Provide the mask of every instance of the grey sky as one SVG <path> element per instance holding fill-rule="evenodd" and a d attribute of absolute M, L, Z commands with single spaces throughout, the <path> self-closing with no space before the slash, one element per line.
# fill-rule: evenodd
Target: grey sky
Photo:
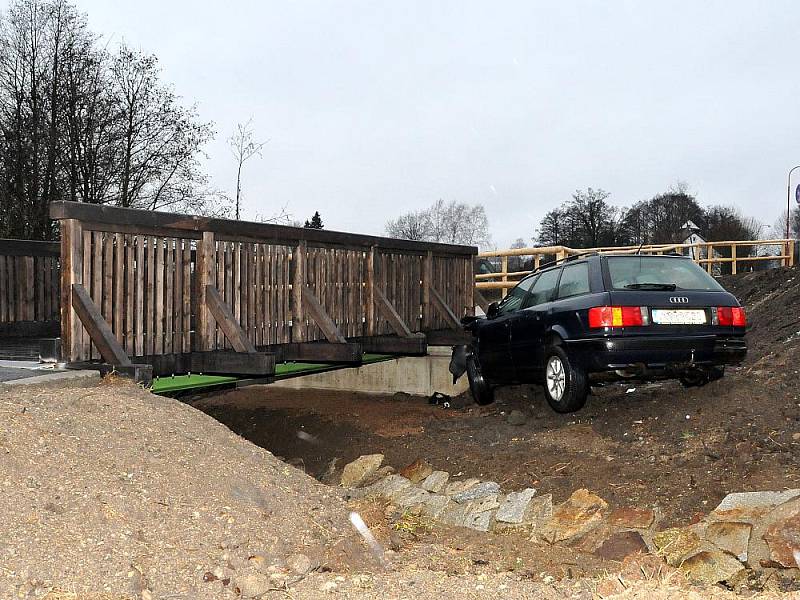
<path fill-rule="evenodd" d="M 183 97 L 197 102 L 202 118 L 216 122 L 217 138 L 208 148 L 208 168 L 218 186 L 233 190 L 235 167 L 225 142 L 236 122 L 252 116 L 259 136 L 271 139 L 261 159 L 250 162 L 245 171 L 245 216 L 274 214 L 284 205 L 299 220 L 319 209 L 328 228 L 380 234 L 386 220 L 400 212 L 426 207 L 439 198 L 486 204 L 495 243 L 502 248 L 518 237 L 530 238 L 542 214 L 567 199 L 576 188 L 601 187 L 611 192 L 614 203 L 627 204 L 659 193 L 678 180 L 687 181 L 702 203 L 731 203 L 771 225 L 784 205 L 787 168 L 800 162 L 800 67 L 800 2 L 512 2 L 348 1 L 245 2 L 76 0 L 95 31 L 158 54 L 166 77 Z"/>

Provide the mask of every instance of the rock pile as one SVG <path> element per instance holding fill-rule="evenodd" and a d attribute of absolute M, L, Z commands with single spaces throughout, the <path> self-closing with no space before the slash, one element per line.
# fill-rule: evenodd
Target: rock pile
<path fill-rule="evenodd" d="M 420 459 L 396 473 L 390 466 L 382 466 L 384 457 L 379 454 L 361 457 L 346 467 L 341 481 L 348 498 L 382 497 L 400 509 L 441 523 L 485 532 L 515 530 L 528 534 L 533 542 L 569 546 L 610 560 L 621 561 L 635 553 L 652 553 L 661 557 L 669 566 L 680 570 L 692 581 L 711 584 L 743 582 L 749 571 L 763 569 L 797 569 L 800 558 L 800 491 L 735 493 L 727 496 L 707 517 L 687 527 L 658 530 L 659 513 L 651 508 L 629 507 L 610 508 L 603 499 L 585 489 L 576 490 L 565 502 L 554 506 L 551 494 L 539 495 L 533 487 L 504 494 L 497 482 L 474 479 L 456 479 Z"/>

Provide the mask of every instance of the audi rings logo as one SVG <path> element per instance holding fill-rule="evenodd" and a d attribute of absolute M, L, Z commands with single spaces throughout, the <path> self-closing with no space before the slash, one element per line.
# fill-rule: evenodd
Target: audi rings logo
<path fill-rule="evenodd" d="M 678 296 L 674 296 L 669 298 L 669 301 L 672 303 L 681 304 L 685 304 L 689 302 L 689 298 L 688 297 Z"/>

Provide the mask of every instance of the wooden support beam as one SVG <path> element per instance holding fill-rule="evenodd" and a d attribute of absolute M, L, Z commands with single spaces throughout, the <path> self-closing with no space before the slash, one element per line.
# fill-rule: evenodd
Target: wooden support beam
<path fill-rule="evenodd" d="M 449 323 L 450 327 L 457 330 L 461 330 L 462 326 L 460 320 L 453 312 L 435 288 L 431 286 L 430 290 L 433 304 L 445 320 Z"/>
<path fill-rule="evenodd" d="M 427 354 L 427 341 L 424 334 L 418 334 L 411 337 L 383 336 L 379 336 L 355 338 L 351 338 L 351 341 L 358 341 L 361 345 L 365 353 L 382 354 L 392 354 L 410 356 L 423 356 Z"/>
<path fill-rule="evenodd" d="M 448 329 L 444 330 L 437 330 L 426 332 L 425 334 L 428 346 L 448 346 L 466 344 L 472 343 L 472 337 L 467 331 L 457 331 L 453 329 Z"/>
<path fill-rule="evenodd" d="M 214 273 L 216 258 L 214 233 L 209 232 L 203 232 L 202 237 L 197 243 L 195 281 L 197 297 L 196 334 L 196 351 L 211 351 L 214 347 L 214 334 L 215 330 L 214 323 L 207 301 L 207 288 L 214 283 Z"/>
<path fill-rule="evenodd" d="M 83 252 L 82 227 L 80 221 L 69 219 L 62 222 L 60 226 L 61 234 L 61 307 L 61 332 L 63 357 L 66 362 L 75 362 L 84 358 L 81 354 L 82 346 L 82 331 L 80 322 L 73 308 L 72 297 L 72 285 L 82 283 Z"/>
<path fill-rule="evenodd" d="M 365 293 L 365 310 L 366 336 L 373 336 L 375 333 L 375 248 L 373 245 L 367 253 L 366 258 Z"/>
<path fill-rule="evenodd" d="M 484 312 L 485 315 L 488 310 L 489 302 L 478 289 L 474 289 L 473 294 L 474 301 Z"/>
<path fill-rule="evenodd" d="M 276 354 L 277 360 L 282 361 L 323 362 L 357 364 L 362 362 L 364 350 L 361 343 L 344 343 L 310 342 L 308 343 L 292 343 L 268 348 Z"/>
<path fill-rule="evenodd" d="M 215 285 L 206 285 L 206 301 L 212 316 L 236 352 L 243 353 L 252 353 L 256 352 L 256 348 L 249 339 L 234 316 L 230 308 L 225 302 Z"/>
<path fill-rule="evenodd" d="M 374 286 L 374 302 L 382 316 L 387 320 L 394 331 L 398 336 L 405 337 L 410 337 L 413 335 L 410 329 L 397 312 L 397 311 L 378 286 Z"/>
<path fill-rule="evenodd" d="M 422 270 L 422 328 L 426 330 L 430 328 L 432 323 L 432 319 L 431 296 L 430 291 L 432 286 L 433 266 L 433 259 L 432 252 L 428 251 L 423 259 Z"/>
<path fill-rule="evenodd" d="M 317 298 L 311 290 L 307 287 L 303 285 L 302 292 L 302 304 L 304 309 L 320 328 L 328 341 L 332 343 L 346 343 L 346 340 L 339 330 L 335 323 L 325 311 Z"/>
<path fill-rule="evenodd" d="M 224 351 L 211 351 L 209 352 L 192 352 L 190 356 L 191 371 L 199 373 L 212 374 L 260 376 L 274 375 L 276 358 L 274 354 L 257 352 L 247 353 Z"/>
<path fill-rule="evenodd" d="M 124 366 L 131 366 L 132 362 L 114 335 L 110 327 L 103 317 L 99 308 L 92 300 L 82 284 L 77 283 L 72 285 L 72 305 L 80 320 L 105 362 L 113 365 Z"/>
<path fill-rule="evenodd" d="M 305 280 L 306 242 L 301 240 L 292 253 L 292 259 L 293 273 L 291 295 L 292 318 L 291 337 L 292 341 L 296 343 L 305 341 L 305 327 L 303 303 Z"/>

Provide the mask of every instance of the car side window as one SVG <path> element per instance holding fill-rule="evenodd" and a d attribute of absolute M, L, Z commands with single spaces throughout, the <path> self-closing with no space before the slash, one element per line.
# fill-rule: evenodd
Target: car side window
<path fill-rule="evenodd" d="M 554 269 L 544 272 L 540 275 L 532 289 L 530 294 L 524 302 L 523 308 L 535 306 L 550 301 L 556 286 L 561 269 Z"/>
<path fill-rule="evenodd" d="M 520 308 L 528 296 L 531 288 L 537 278 L 535 277 L 528 277 L 520 282 L 518 285 L 511 289 L 506 297 L 498 307 L 498 315 L 506 314 L 515 311 Z"/>
<path fill-rule="evenodd" d="M 588 263 L 585 262 L 577 264 L 565 266 L 560 280 L 557 298 L 561 299 L 584 294 L 589 293 L 590 289 Z"/>

